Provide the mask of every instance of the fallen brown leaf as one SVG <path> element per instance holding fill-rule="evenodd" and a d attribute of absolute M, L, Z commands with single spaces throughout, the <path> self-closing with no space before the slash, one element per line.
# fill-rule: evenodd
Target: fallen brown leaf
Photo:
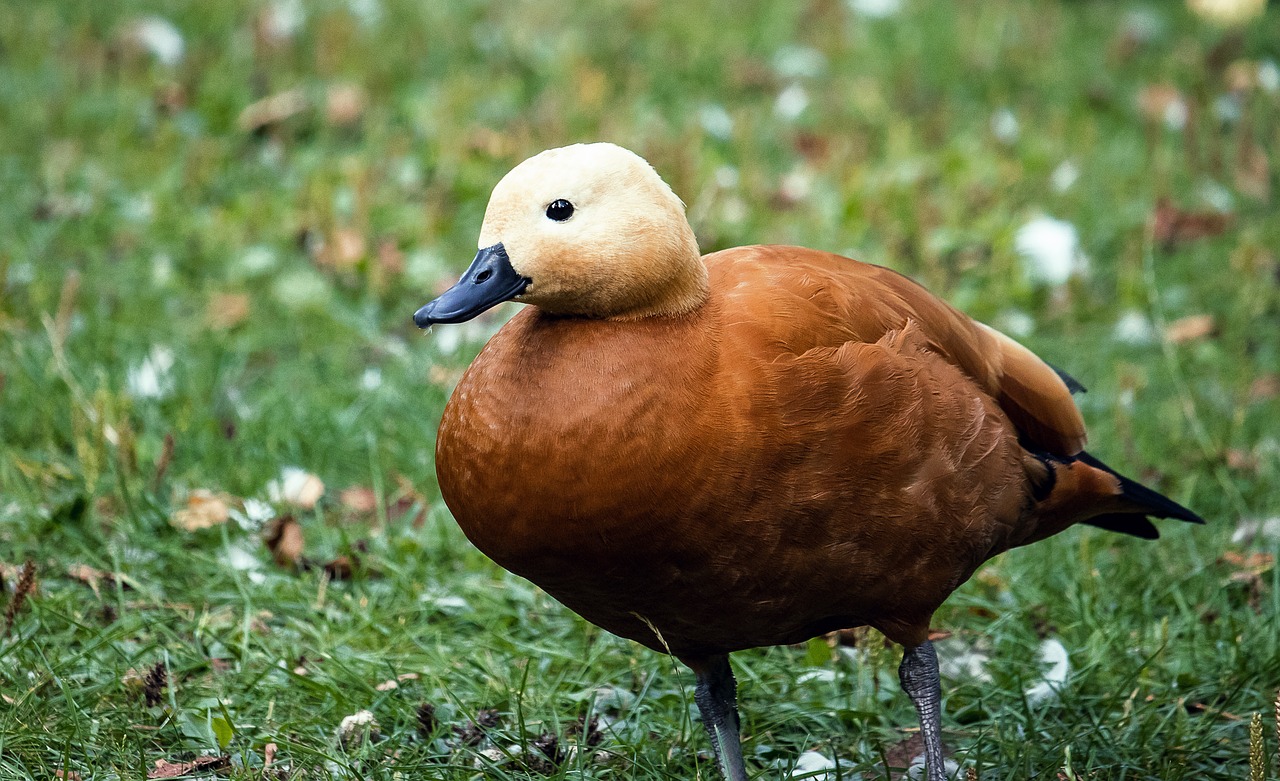
<path fill-rule="evenodd" d="M 1271 192 L 1271 169 L 1268 155 L 1265 148 L 1255 142 L 1245 142 L 1239 147 L 1233 174 L 1236 189 L 1254 199 L 1265 202 L 1269 200 Z"/>
<path fill-rule="evenodd" d="M 1256 470 L 1258 466 L 1258 459 L 1254 454 L 1242 449 L 1236 448 L 1230 448 L 1225 452 L 1227 466 L 1231 469 L 1241 471 L 1249 471 Z"/>
<path fill-rule="evenodd" d="M 1167 251 L 1179 244 L 1198 239 L 1222 234 L 1231 223 L 1232 217 L 1228 214 L 1213 212 L 1194 212 L 1181 210 L 1174 206 L 1166 199 L 1162 198 L 1157 203 L 1153 217 L 1153 235 L 1156 242 Z"/>
<path fill-rule="evenodd" d="M 83 564 L 72 564 L 67 569 L 67 575 L 72 578 L 81 582 L 90 587 L 96 597 L 101 597 L 100 584 L 105 581 L 112 585 L 117 584 L 118 574 L 102 570 Z M 120 581 L 120 585 L 125 588 L 130 587 L 124 581 Z"/>
<path fill-rule="evenodd" d="M 342 127 L 352 126 L 359 122 L 363 115 L 367 104 L 367 97 L 363 88 L 356 84 L 344 83 L 330 86 L 326 93 L 325 112 L 325 118 L 329 124 Z"/>
<path fill-rule="evenodd" d="M 245 321 L 250 313 L 250 296 L 245 293 L 215 293 L 210 299 L 206 308 L 206 320 L 210 326 L 216 330 L 229 330 Z"/>
<path fill-rule="evenodd" d="M 1165 339 L 1172 343 L 1179 344 L 1204 339 L 1216 335 L 1217 331 L 1217 325 L 1212 315 L 1201 314 L 1184 317 L 1169 324 L 1165 330 Z"/>
<path fill-rule="evenodd" d="M 1219 561 L 1235 569 L 1234 575 L 1248 575 L 1253 576 L 1262 575 L 1274 567 L 1275 559 L 1271 553 L 1257 552 L 1243 553 L 1229 550 L 1224 552 Z"/>
<path fill-rule="evenodd" d="M 173 458 L 175 446 L 175 439 L 173 434 L 170 432 L 165 434 L 162 450 L 156 461 L 155 472 L 152 481 L 152 488 L 153 492 L 158 491 L 160 485 Z"/>
<path fill-rule="evenodd" d="M 186 531 L 196 531 L 206 529 L 225 523 L 229 518 L 229 506 L 223 497 L 211 491 L 203 489 L 197 489 L 192 491 L 188 497 L 186 506 L 175 513 L 170 521 L 172 525 Z"/>
<path fill-rule="evenodd" d="M 397 276 L 403 273 L 405 265 L 404 254 L 393 239 L 383 239 L 378 243 L 377 252 L 377 257 L 379 265 L 386 274 Z"/>
<path fill-rule="evenodd" d="M 793 139 L 793 145 L 797 152 L 806 160 L 816 166 L 822 163 L 830 156 L 831 146 L 829 137 L 808 131 L 799 131 Z"/>
<path fill-rule="evenodd" d="M 1150 122 L 1166 124 L 1171 127 L 1180 127 L 1185 123 L 1188 111 L 1186 100 L 1180 90 L 1169 84 L 1154 84 L 1143 87 L 1138 96 L 1138 107 L 1143 116 Z"/>
<path fill-rule="evenodd" d="M 425 522 L 428 504 L 425 498 L 415 488 L 412 482 L 402 474 L 396 474 L 397 490 L 388 503 L 387 510 L 387 516 L 393 522 L 400 520 L 408 513 L 416 507 L 411 524 L 415 528 L 420 528 Z"/>
<path fill-rule="evenodd" d="M 292 514 L 285 514 L 268 522 L 263 529 L 263 539 L 277 564 L 284 567 L 296 568 L 301 564 L 304 547 L 304 538 L 301 526 Z"/>
<path fill-rule="evenodd" d="M 257 132 L 267 129 L 303 112 L 308 108 L 307 98 L 301 89 L 295 88 L 258 100 L 245 107 L 239 115 L 237 122 L 241 130 L 248 132 Z"/>
<path fill-rule="evenodd" d="M 1280 374 L 1266 374 L 1254 379 L 1249 388 L 1249 401 L 1254 402 L 1266 401 L 1280 395 Z"/>
<path fill-rule="evenodd" d="M 348 580 L 352 578 L 356 569 L 359 565 L 358 560 L 346 555 L 340 555 L 331 561 L 324 564 L 322 568 L 326 575 L 332 580 Z"/>
<path fill-rule="evenodd" d="M 377 500 L 375 492 L 371 488 L 360 486 L 355 486 L 342 490 L 339 495 L 339 502 L 347 509 L 358 514 L 365 515 L 375 513 L 377 506 Z"/>
<path fill-rule="evenodd" d="M 325 241 L 321 242 L 315 255 L 316 262 L 321 265 L 340 270 L 350 269 L 358 264 L 366 255 L 367 245 L 365 238 L 358 230 L 348 227 L 334 229 Z"/>
<path fill-rule="evenodd" d="M 147 779 L 164 779 L 177 778 L 195 773 L 207 773 L 230 767 L 230 755 L 225 755 L 211 757 L 199 757 L 189 762 L 174 762 L 167 760 L 156 760 L 154 769 L 147 772 Z"/>

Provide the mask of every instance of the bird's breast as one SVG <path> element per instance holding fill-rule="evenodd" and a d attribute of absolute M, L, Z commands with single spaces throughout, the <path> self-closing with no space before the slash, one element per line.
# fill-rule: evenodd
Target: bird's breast
<path fill-rule="evenodd" d="M 499 564 L 544 585 L 570 573 L 608 574 L 643 549 L 652 549 L 674 531 L 664 528 L 666 504 L 682 505 L 682 517 L 696 500 L 692 480 L 706 473 L 697 462 L 708 454 L 695 437 L 705 398 L 702 363 L 677 324 L 655 329 L 623 329 L 626 338 L 612 338 L 607 324 L 552 318 L 526 309 L 494 338 L 463 376 L 445 409 L 437 443 L 437 475 L 444 500 L 471 541 Z"/>

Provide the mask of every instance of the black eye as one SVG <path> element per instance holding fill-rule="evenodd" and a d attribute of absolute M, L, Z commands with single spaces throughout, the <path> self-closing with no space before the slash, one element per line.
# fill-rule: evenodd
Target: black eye
<path fill-rule="evenodd" d="M 546 210 L 546 216 L 550 219 L 562 222 L 569 219 L 574 214 L 574 206 L 568 201 L 564 199 L 557 199 L 550 204 Z"/>

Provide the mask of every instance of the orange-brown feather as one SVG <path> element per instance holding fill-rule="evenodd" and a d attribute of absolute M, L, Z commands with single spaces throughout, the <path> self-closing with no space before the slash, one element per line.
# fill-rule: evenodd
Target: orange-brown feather
<path fill-rule="evenodd" d="M 1014 343 L 984 328 L 894 272 L 827 254 L 790 247 L 748 247 L 707 255 L 711 297 L 688 315 L 623 321 L 556 316 L 532 307 L 521 312 L 493 338 L 464 375 L 446 409 L 438 437 L 437 467 L 442 495 L 468 537 L 499 564 L 532 580 L 587 619 L 615 633 L 689 659 L 755 646 L 799 641 L 825 630 L 869 623 L 909 646 L 925 639 L 931 612 L 988 557 L 1079 522 L 1107 489 L 1087 467 L 1066 471 L 1041 512 L 1033 495 L 1047 468 L 1021 447 L 1020 438 L 1066 456 L 1079 448 L 1084 428 L 1057 374 Z"/>

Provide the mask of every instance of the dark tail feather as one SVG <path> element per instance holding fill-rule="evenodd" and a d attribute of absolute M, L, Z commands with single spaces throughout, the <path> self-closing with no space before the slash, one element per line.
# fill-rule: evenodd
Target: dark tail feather
<path fill-rule="evenodd" d="M 1082 393 L 1086 393 L 1087 389 L 1075 378 L 1052 364 L 1048 364 L 1053 371 L 1059 376 L 1067 387 L 1071 394 Z"/>
<path fill-rule="evenodd" d="M 1120 474 L 1086 452 L 1080 452 L 1076 460 L 1114 475 L 1120 482 L 1123 497 L 1135 506 L 1136 512 L 1115 513 L 1098 516 L 1083 523 L 1108 530 L 1128 534 L 1146 539 L 1155 539 L 1159 537 L 1157 528 L 1148 520 L 1147 516 L 1176 519 L 1204 525 L 1205 520 L 1192 511 L 1155 491 Z"/>
<path fill-rule="evenodd" d="M 1098 516 L 1082 523 L 1109 531 L 1121 533 L 1145 539 L 1153 540 L 1159 538 L 1159 532 L 1156 526 L 1142 514 L 1128 514 L 1118 513 Z"/>

